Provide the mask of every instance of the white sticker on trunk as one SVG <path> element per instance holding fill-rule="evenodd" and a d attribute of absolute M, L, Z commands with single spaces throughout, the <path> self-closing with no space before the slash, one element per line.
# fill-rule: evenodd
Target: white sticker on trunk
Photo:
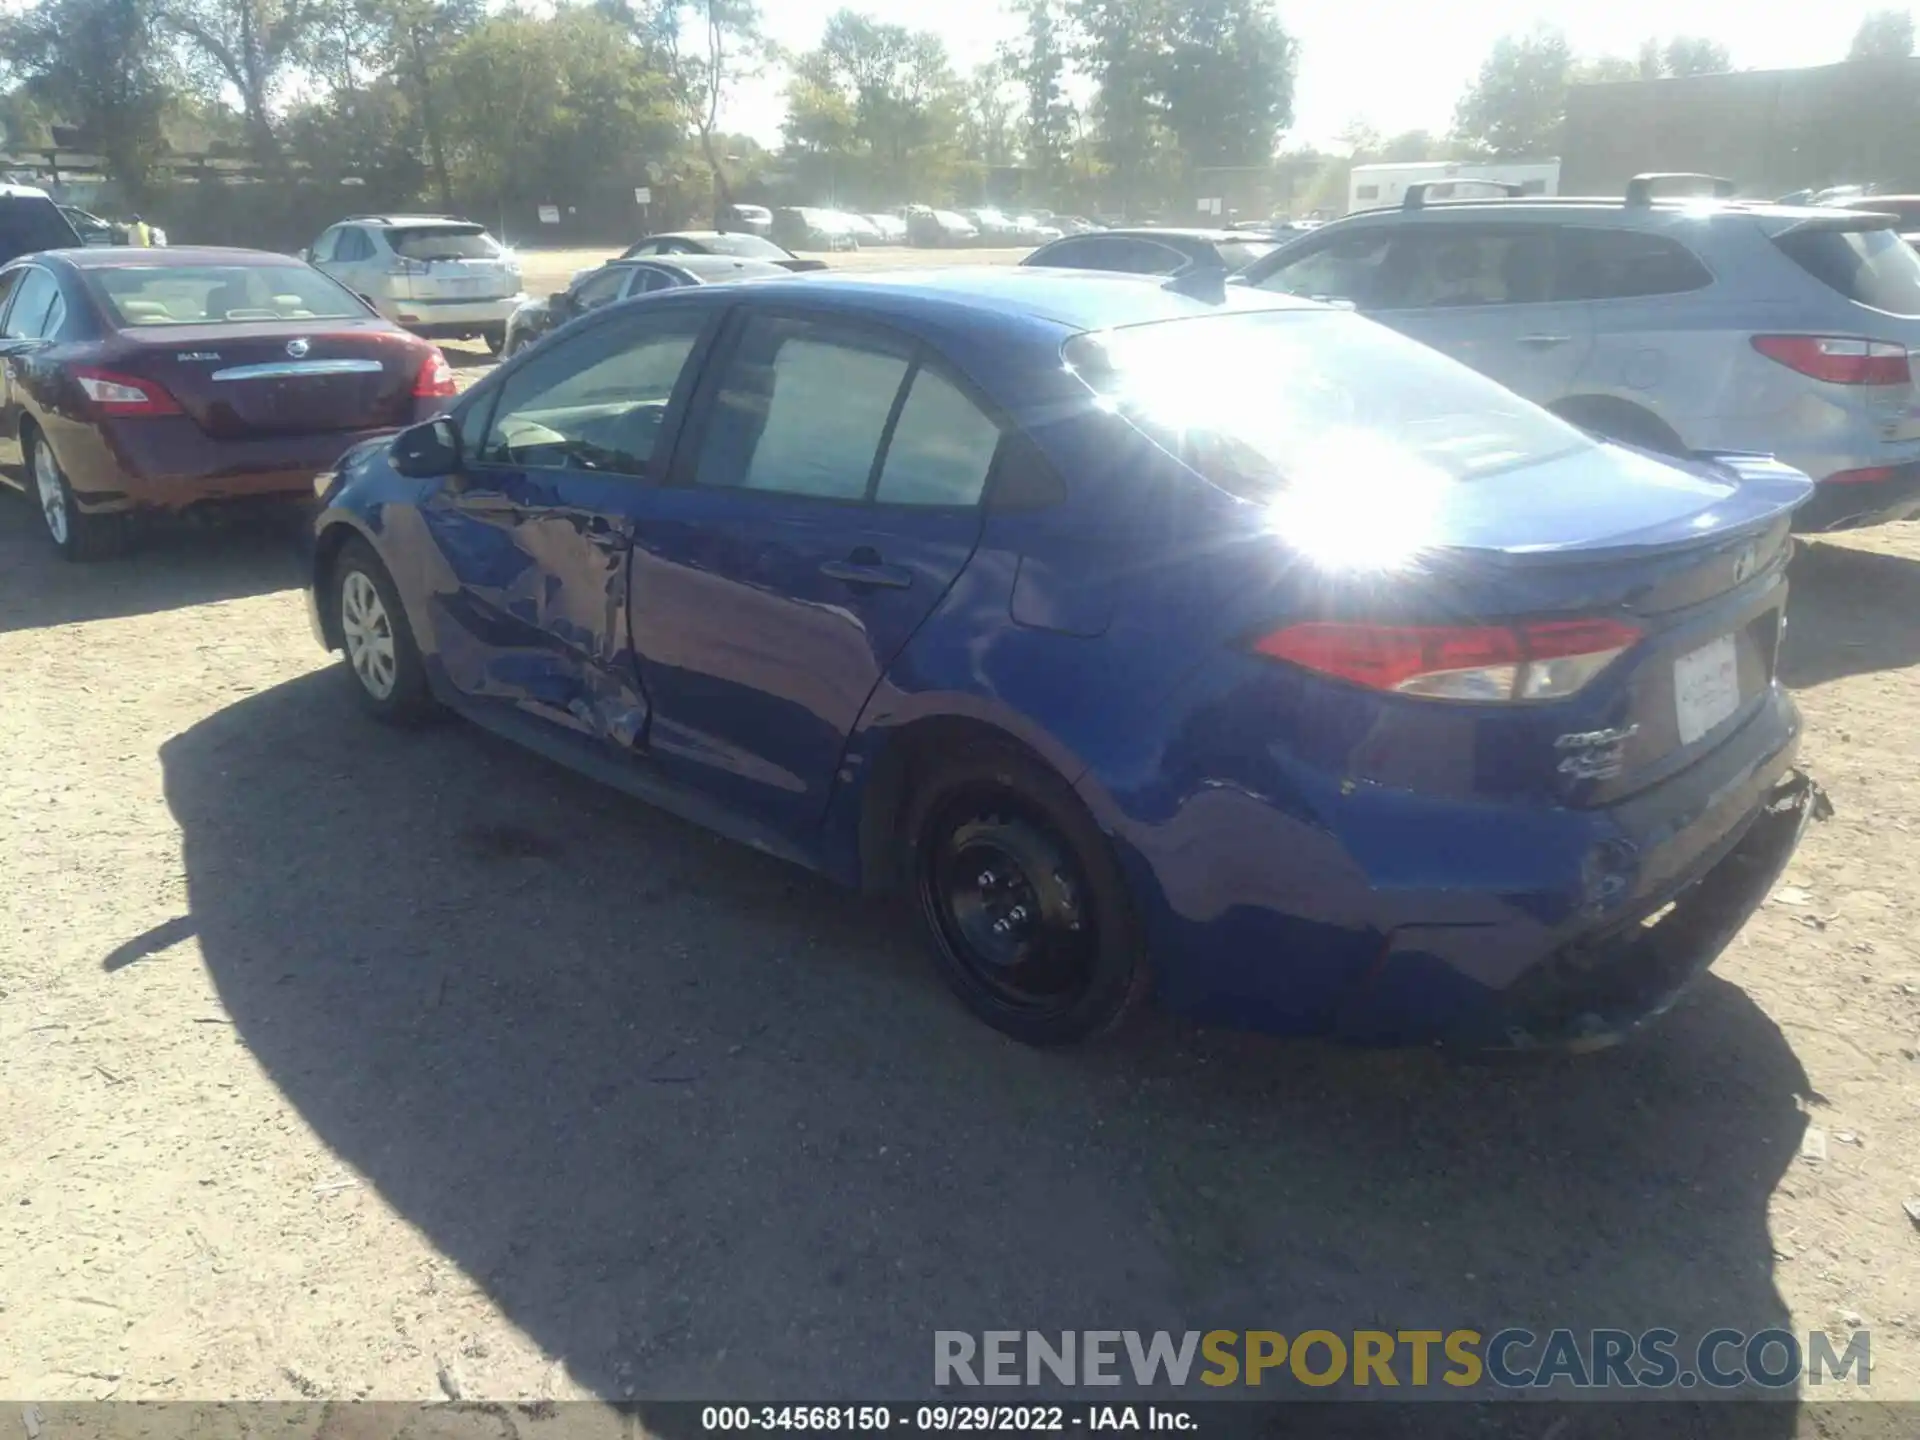
<path fill-rule="evenodd" d="M 1674 661 L 1674 685 L 1679 739 L 1684 746 L 1696 742 L 1736 712 L 1740 704 L 1737 652 L 1733 636 L 1723 636 Z"/>

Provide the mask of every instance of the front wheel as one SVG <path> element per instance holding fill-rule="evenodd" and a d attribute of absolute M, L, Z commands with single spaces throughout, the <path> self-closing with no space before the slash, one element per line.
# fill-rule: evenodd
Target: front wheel
<path fill-rule="evenodd" d="M 35 429 L 27 433 L 27 462 L 33 478 L 33 496 L 40 513 L 44 530 L 60 557 L 73 562 L 85 562 L 109 558 L 125 551 L 130 539 L 129 518 L 118 514 L 90 514 L 80 509 L 65 475 L 48 441 Z"/>
<path fill-rule="evenodd" d="M 357 538 L 344 545 L 333 567 L 331 593 L 334 614 L 358 699 L 377 719 L 394 724 L 414 724 L 429 717 L 435 708 L 426 680 L 424 666 L 391 578 L 369 545 Z"/>
<path fill-rule="evenodd" d="M 943 979 L 977 1016 L 1013 1038 L 1035 1045 L 1070 1044 L 1118 1027 L 1143 999 L 1149 987 L 1144 947 L 1122 874 L 1107 841 L 1070 787 L 1051 771 L 1011 747 L 982 745 L 963 752 L 933 772 L 919 788 L 907 824 L 915 889 Z"/>

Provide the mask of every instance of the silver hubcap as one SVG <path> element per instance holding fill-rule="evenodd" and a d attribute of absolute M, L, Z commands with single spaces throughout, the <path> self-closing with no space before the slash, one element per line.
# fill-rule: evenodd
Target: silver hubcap
<path fill-rule="evenodd" d="M 392 694 L 397 676 L 397 660 L 392 624 L 378 591 L 369 577 L 359 570 L 349 570 L 344 578 L 341 589 L 341 627 L 349 660 L 360 682 L 371 696 L 382 701 Z"/>
<path fill-rule="evenodd" d="M 66 544 L 69 532 L 67 505 L 59 470 L 49 447 L 42 441 L 35 444 L 33 465 L 38 497 L 48 532 L 57 544 Z"/>

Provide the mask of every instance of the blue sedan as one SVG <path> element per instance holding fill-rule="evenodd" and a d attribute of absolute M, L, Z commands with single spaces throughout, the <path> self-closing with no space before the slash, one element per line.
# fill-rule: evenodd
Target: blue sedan
<path fill-rule="evenodd" d="M 1722 949 L 1771 886 L 1824 797 L 1793 765 L 1801 723 L 1776 677 L 1793 509 L 1811 494 L 1806 477 L 1754 455 L 1663 459 L 1594 440 L 1452 361 L 1349 313 L 1258 292 L 1117 275 L 985 267 L 674 290 L 594 311 L 493 373 L 432 422 L 353 450 L 322 481 L 310 589 L 316 633 L 374 717 L 410 723 L 447 710 L 687 818 L 867 892 L 903 889 L 918 901 L 942 978 L 986 1022 L 1029 1043 L 1071 1042 L 1113 1027 L 1149 997 L 1208 1020 L 1381 1043 L 1436 1039 L 1471 1047 L 1604 1044 L 1662 1010 Z"/>

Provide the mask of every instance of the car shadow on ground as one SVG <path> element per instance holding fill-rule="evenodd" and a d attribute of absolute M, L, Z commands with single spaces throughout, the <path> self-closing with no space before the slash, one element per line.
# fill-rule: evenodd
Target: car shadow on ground
<path fill-rule="evenodd" d="M 288 589 L 305 583 L 294 524 L 174 524 L 146 533 L 131 554 L 97 563 L 65 565 L 55 556 L 32 502 L 18 492 L 0 487 L 0 632 L 153 613 Z"/>
<path fill-rule="evenodd" d="M 1031 1052 L 970 1020 L 941 990 L 908 918 L 580 780 L 457 722 L 400 734 L 363 720 L 335 669 L 241 700 L 165 744 L 165 795 L 183 833 L 191 925 L 238 1035 L 316 1132 L 583 1384 L 608 1397 L 911 1397 L 931 1390 L 934 1329 L 1427 1329 L 1573 1326 L 1760 1329 L 1785 1322 L 1766 1225 L 1767 1198 L 1798 1148 L 1807 1080 L 1780 1030 L 1736 986 L 1711 978 L 1649 1035 L 1622 1050 L 1576 1061 L 1491 1067 L 1206 1031 L 1153 1015 L 1123 1038 L 1071 1052 Z M 133 938 L 101 962 L 135 987 L 161 947 Z M 1743 1434 L 1792 1433 L 1792 1407 L 1780 1406 Z"/>
<path fill-rule="evenodd" d="M 1908 667 L 1920 662 L 1920 564 L 1909 558 L 1856 547 L 1840 541 L 1817 541 L 1801 546 L 1791 568 L 1787 627 L 1780 660 L 1780 680 L 1793 689 L 1807 688 L 1852 675 Z"/>

